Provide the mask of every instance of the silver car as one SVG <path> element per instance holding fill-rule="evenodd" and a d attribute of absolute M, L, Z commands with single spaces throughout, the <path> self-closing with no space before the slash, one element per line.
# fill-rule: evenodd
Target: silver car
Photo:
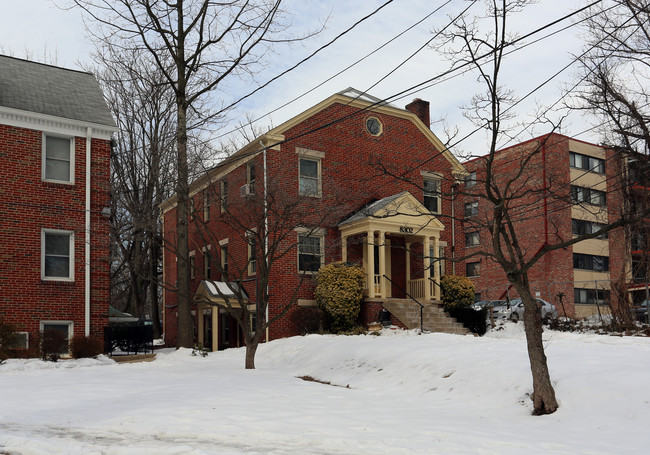
<path fill-rule="evenodd" d="M 542 299 L 536 298 L 536 301 L 541 310 L 542 319 L 551 318 L 558 318 L 558 311 L 554 305 Z M 511 311 L 509 318 L 514 321 L 517 321 L 523 318 L 524 310 L 524 305 L 521 298 L 517 298 L 510 301 Z"/>

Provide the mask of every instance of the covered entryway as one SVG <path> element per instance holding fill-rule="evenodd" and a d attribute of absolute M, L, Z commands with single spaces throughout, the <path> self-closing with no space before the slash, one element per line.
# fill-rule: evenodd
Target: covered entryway
<path fill-rule="evenodd" d="M 370 298 L 391 298 L 395 288 L 400 286 L 391 276 L 392 271 L 403 267 L 405 279 L 402 284 L 410 297 L 427 300 L 440 300 L 440 268 L 436 265 L 439 260 L 440 231 L 444 230 L 444 225 L 434 216 L 410 192 L 403 192 L 375 202 L 362 209 L 338 225 L 341 235 L 342 261 L 348 261 L 348 240 L 364 236 L 362 258 L 363 266 L 367 273 L 366 286 L 366 295 Z M 394 251 L 395 242 L 403 246 L 404 254 L 400 256 L 402 264 L 393 264 L 393 257 L 397 256 Z M 421 257 L 421 268 L 418 267 L 418 274 L 412 273 L 413 258 Z"/>
<path fill-rule="evenodd" d="M 238 341 L 240 337 L 237 323 L 227 310 L 241 308 L 239 299 L 233 291 L 241 292 L 243 303 L 247 305 L 249 310 L 254 310 L 248 302 L 248 296 L 243 288 L 239 289 L 239 283 L 228 283 L 217 281 L 202 280 L 199 285 L 194 295 L 194 300 L 197 305 L 198 319 L 198 341 L 202 343 L 203 347 L 212 351 L 221 350 L 231 346 L 233 337 Z"/>

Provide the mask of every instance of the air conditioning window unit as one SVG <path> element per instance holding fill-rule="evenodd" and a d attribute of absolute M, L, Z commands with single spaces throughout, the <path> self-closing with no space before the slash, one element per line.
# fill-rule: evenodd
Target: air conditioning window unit
<path fill-rule="evenodd" d="M 243 197 L 250 196 L 255 194 L 254 188 L 255 187 L 249 184 L 245 184 L 240 187 L 240 196 Z"/>

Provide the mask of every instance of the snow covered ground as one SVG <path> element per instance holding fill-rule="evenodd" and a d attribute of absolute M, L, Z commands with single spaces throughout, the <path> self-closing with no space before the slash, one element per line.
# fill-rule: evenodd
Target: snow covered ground
<path fill-rule="evenodd" d="M 307 336 L 280 340 L 259 346 L 256 371 L 244 371 L 244 349 L 233 349 L 200 357 L 191 355 L 191 350 L 165 351 L 152 363 L 118 364 L 107 358 L 47 363 L 36 360 L 11 360 L 0 366 L 0 454 L 294 454 L 646 454 L 650 452 L 650 339 L 550 332 L 544 334 L 551 373 L 561 407 L 553 416 L 531 417 L 531 378 L 521 324 L 507 324 L 505 330 L 490 332 L 484 337 L 385 331 L 381 336 Z M 300 380 L 298 376 L 309 376 L 332 385 Z"/>

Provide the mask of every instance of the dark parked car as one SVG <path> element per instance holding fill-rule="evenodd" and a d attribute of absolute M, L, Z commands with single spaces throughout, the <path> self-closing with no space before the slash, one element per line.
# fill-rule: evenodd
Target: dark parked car
<path fill-rule="evenodd" d="M 636 320 L 642 322 L 648 322 L 648 306 L 649 302 L 648 300 L 644 300 L 639 304 L 635 306 L 635 308 Z"/>

